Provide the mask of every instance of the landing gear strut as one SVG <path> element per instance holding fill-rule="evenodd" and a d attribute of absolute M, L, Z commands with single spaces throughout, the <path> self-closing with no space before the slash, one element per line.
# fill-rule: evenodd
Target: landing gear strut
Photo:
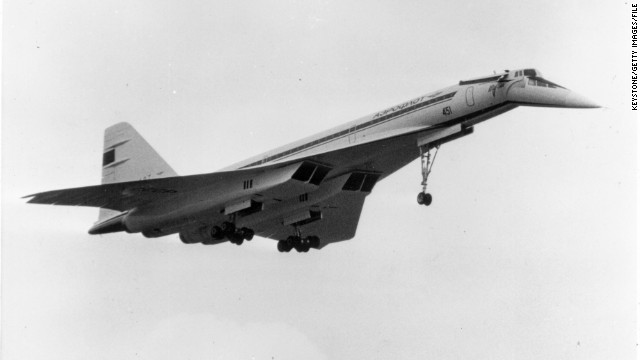
<path fill-rule="evenodd" d="M 422 175 L 422 192 L 418 193 L 417 200 L 418 204 L 428 206 L 432 203 L 432 195 L 426 192 L 427 190 L 427 185 L 428 177 L 430 173 L 439 149 L 439 145 L 435 146 L 435 151 L 432 159 L 431 155 L 431 151 L 432 147 L 428 144 L 420 147 L 419 146 L 420 152 Z"/>

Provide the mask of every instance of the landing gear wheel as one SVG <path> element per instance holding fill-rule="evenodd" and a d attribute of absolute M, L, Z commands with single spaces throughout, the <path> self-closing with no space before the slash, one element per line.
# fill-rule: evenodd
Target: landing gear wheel
<path fill-rule="evenodd" d="M 295 247 L 296 241 L 296 237 L 294 236 L 289 236 L 285 241 L 288 247 L 293 248 Z"/>
<path fill-rule="evenodd" d="M 315 249 L 319 248 L 320 244 L 320 238 L 317 236 L 309 236 L 308 238 L 309 240 L 309 244 L 311 248 L 315 248 Z"/>
<path fill-rule="evenodd" d="M 300 240 L 300 250 L 298 251 L 306 253 L 307 252 L 310 250 L 310 242 L 308 237 Z"/>
<path fill-rule="evenodd" d="M 250 241 L 252 240 L 254 235 L 254 231 L 250 229 L 244 227 L 240 230 L 244 239 L 245 240 Z"/>
<path fill-rule="evenodd" d="M 316 236 L 309 236 L 305 238 L 301 238 L 300 236 L 291 235 L 285 240 L 278 241 L 277 247 L 279 252 L 288 252 L 294 249 L 300 253 L 304 253 L 308 252 L 312 248 L 319 248 L 320 244 L 320 238 Z"/>
<path fill-rule="evenodd" d="M 244 239 L 241 233 L 235 233 L 230 236 L 229 237 L 229 241 L 234 244 L 239 245 L 240 245 L 243 243 Z"/>
<path fill-rule="evenodd" d="M 292 246 L 289 245 L 286 240 L 279 240 L 278 243 L 277 247 L 279 252 L 289 252 L 292 250 Z"/>
<path fill-rule="evenodd" d="M 213 226 L 210 231 L 210 235 L 212 239 L 219 240 L 223 238 L 224 236 L 224 234 L 222 230 L 219 226 Z"/>
<path fill-rule="evenodd" d="M 229 237 L 235 232 L 236 228 L 234 224 L 230 222 L 226 221 L 222 223 L 221 229 L 226 236 Z"/>
<path fill-rule="evenodd" d="M 300 253 L 301 252 L 303 252 L 304 247 L 302 241 L 302 240 L 299 236 L 295 236 L 293 237 L 294 239 L 293 246 L 296 251 Z"/>
<path fill-rule="evenodd" d="M 420 192 L 417 197 L 417 200 L 418 204 L 428 206 L 432 203 L 432 195 L 428 193 Z"/>

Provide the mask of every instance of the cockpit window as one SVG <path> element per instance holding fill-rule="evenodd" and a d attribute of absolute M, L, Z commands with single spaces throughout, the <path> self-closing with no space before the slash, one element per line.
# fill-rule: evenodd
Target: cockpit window
<path fill-rule="evenodd" d="M 528 81 L 528 85 L 536 86 L 541 87 L 557 88 L 561 88 L 565 88 L 561 86 L 544 79 L 536 77 L 530 77 Z"/>
<path fill-rule="evenodd" d="M 524 76 L 535 76 L 533 77 L 537 76 L 536 71 L 533 69 L 525 69 L 524 72 Z"/>

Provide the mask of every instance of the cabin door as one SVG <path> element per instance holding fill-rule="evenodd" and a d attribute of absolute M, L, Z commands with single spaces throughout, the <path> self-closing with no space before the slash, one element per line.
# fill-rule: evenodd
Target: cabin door
<path fill-rule="evenodd" d="M 474 104 L 473 90 L 473 86 L 471 86 L 467 88 L 466 93 L 466 101 L 468 106 L 473 106 Z"/>
<path fill-rule="evenodd" d="M 349 131 L 349 137 L 348 135 L 349 142 L 350 144 L 354 144 L 356 141 L 356 131 L 355 127 L 352 127 Z"/>

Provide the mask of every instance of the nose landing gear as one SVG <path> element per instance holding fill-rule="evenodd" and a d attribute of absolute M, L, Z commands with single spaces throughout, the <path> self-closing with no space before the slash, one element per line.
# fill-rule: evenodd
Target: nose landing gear
<path fill-rule="evenodd" d="M 418 193 L 417 200 L 418 204 L 428 206 L 432 203 L 432 195 L 426 192 L 427 186 L 428 177 L 434 164 L 437 153 L 439 149 L 439 145 L 435 146 L 435 151 L 432 159 L 431 155 L 431 151 L 432 147 L 428 144 L 419 147 L 420 153 L 421 163 L 422 177 L 423 179 L 421 184 L 422 186 L 422 192 Z"/>

